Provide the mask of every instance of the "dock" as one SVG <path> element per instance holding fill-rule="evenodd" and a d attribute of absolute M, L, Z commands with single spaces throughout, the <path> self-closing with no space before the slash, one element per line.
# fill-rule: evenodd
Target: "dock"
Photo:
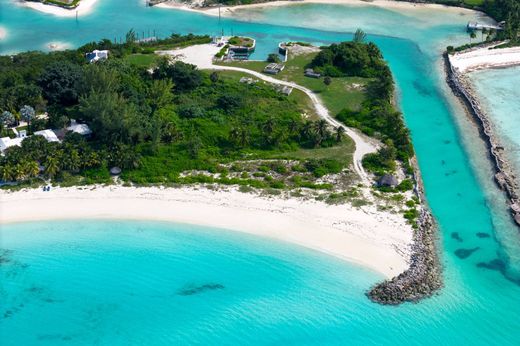
<path fill-rule="evenodd" d="M 493 30 L 498 31 L 503 30 L 504 24 L 506 23 L 500 23 L 497 25 L 488 24 L 484 24 L 476 22 L 468 22 L 467 26 L 467 30 L 468 32 L 477 31 L 488 30 L 486 31 Z"/>

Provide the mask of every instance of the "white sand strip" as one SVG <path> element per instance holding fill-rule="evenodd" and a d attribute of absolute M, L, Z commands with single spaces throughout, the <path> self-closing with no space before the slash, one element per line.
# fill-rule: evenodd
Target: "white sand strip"
<path fill-rule="evenodd" d="M 461 72 L 468 72 L 481 69 L 497 67 L 505 67 L 509 66 L 520 65 L 520 47 L 515 47 L 494 49 L 490 49 L 486 47 L 472 50 L 466 52 L 456 53 L 449 56 L 451 64 Z"/>
<path fill-rule="evenodd" d="M 362 0 L 289 0 L 287 1 L 275 1 L 248 5 L 226 6 L 220 6 L 220 16 L 232 16 L 235 10 L 244 9 L 297 5 L 304 3 L 331 4 L 339 4 L 355 6 L 367 6 L 380 7 L 399 10 L 403 10 L 416 8 L 423 9 L 440 10 L 448 12 L 465 13 L 475 12 L 473 10 L 437 4 L 411 3 L 411 2 L 385 0 L 364 1 Z M 202 8 L 198 6 L 199 1 L 195 1 L 195 6 L 178 1 L 173 0 L 155 5 L 154 7 L 179 9 L 181 10 L 201 12 L 208 15 L 219 16 L 219 7 Z"/>
<path fill-rule="evenodd" d="M 239 231 L 292 243 L 332 255 L 373 269 L 388 277 L 392 277 L 407 269 L 413 230 L 401 215 L 380 211 L 374 206 L 355 208 L 349 205 L 328 205 L 322 202 L 266 197 L 235 191 L 217 191 L 185 187 L 177 189 L 152 187 L 140 188 L 115 186 L 107 187 L 98 186 L 79 188 L 54 188 L 49 192 L 43 192 L 40 188 L 15 192 L 0 191 L 0 224 L 28 221 L 67 219 L 134 219 L 168 221 L 202 225 Z"/>
<path fill-rule="evenodd" d="M 58 16 L 63 17 L 75 17 L 77 12 L 78 17 L 90 14 L 93 10 L 93 7 L 98 0 L 81 0 L 78 6 L 74 9 L 68 9 L 52 5 L 40 3 L 41 2 L 23 1 L 23 0 L 16 3 L 22 6 L 33 9 L 41 12 Z"/>

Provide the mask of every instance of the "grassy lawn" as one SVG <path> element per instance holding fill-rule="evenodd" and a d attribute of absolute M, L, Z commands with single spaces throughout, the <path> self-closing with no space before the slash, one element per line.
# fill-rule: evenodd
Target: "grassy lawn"
<path fill-rule="evenodd" d="M 125 56 L 124 59 L 128 62 L 136 66 L 143 67 L 149 67 L 154 64 L 157 60 L 158 56 L 154 54 L 130 54 L 132 55 Z"/>
<path fill-rule="evenodd" d="M 308 115 L 310 120 L 315 120 L 320 119 L 316 113 L 312 102 L 307 95 L 303 92 L 299 90 L 293 89 L 292 93 L 288 96 L 289 100 L 293 100 L 298 106 L 300 108 Z M 236 71 L 218 71 L 222 79 L 223 78 L 232 79 L 237 81 L 243 77 L 250 77 L 255 79 L 254 76 L 249 75 L 249 74 Z"/>
<path fill-rule="evenodd" d="M 312 159 L 334 159 L 339 161 L 345 164 L 350 164 L 355 147 L 354 143 L 350 137 L 345 136 L 341 143 L 335 146 L 326 148 L 306 149 L 299 149 L 295 151 L 274 154 L 271 158 L 286 158 L 303 160 Z"/>
<path fill-rule="evenodd" d="M 320 95 L 323 101 L 331 113 L 335 115 L 345 108 L 353 110 L 358 110 L 365 98 L 364 88 L 369 79 L 357 77 L 349 77 L 333 78 L 331 85 L 327 86 L 323 83 L 323 78 L 318 79 L 306 77 L 304 75 L 305 66 L 310 63 L 317 53 L 303 54 L 296 56 L 290 56 L 283 71 L 272 77 L 283 80 L 294 82 L 307 88 Z M 237 61 L 228 63 L 221 63 L 219 64 L 245 68 L 262 73 L 264 67 L 269 63 L 261 61 Z"/>
<path fill-rule="evenodd" d="M 271 154 L 265 152 L 260 155 L 264 158 L 278 159 L 296 159 L 300 160 L 313 159 L 335 159 L 349 166 L 352 161 L 352 156 L 355 149 L 355 145 L 352 139 L 345 135 L 341 144 L 329 148 L 301 149 L 280 153 L 279 152 Z M 310 119 L 315 120 L 319 118 L 316 114 L 312 103 L 308 96 L 300 90 L 294 90 L 288 98 L 295 101 L 298 106 L 308 114 Z M 249 74 L 236 71 L 219 71 L 220 77 L 227 79 L 238 80 L 243 77 L 253 77 Z M 249 61 L 251 62 L 239 63 L 240 67 L 246 64 L 257 65 L 257 71 L 261 71 L 266 64 L 263 62 Z"/>

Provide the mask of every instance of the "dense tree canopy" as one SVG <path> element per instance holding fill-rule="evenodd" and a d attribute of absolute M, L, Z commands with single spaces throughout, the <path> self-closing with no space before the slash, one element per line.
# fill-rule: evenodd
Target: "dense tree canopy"
<path fill-rule="evenodd" d="M 350 41 L 337 44 L 333 44 L 328 47 L 323 47 L 319 54 L 312 61 L 311 66 L 316 70 L 332 77 L 347 76 L 371 77 L 375 77 L 386 68 L 386 64 L 382 59 L 382 55 L 379 49 L 375 44 L 371 43 L 366 44 L 361 41 Z"/>
<path fill-rule="evenodd" d="M 33 136 L 23 141 L 22 146 L 8 148 L 0 160 L 1 180 L 25 180 L 40 175 L 53 179 L 63 179 L 69 175 L 79 175 L 95 181 L 108 178 L 108 168 L 114 165 L 124 168 L 125 179 L 136 182 L 178 181 L 180 172 L 191 169 L 214 170 L 218 164 L 263 151 L 282 151 L 331 146 L 341 140 L 341 134 L 332 134 L 326 122 L 304 120 L 296 103 L 270 86 L 262 83 L 251 85 L 240 83 L 236 79 L 219 77 L 218 73 L 211 74 L 198 70 L 195 66 L 164 58 L 154 65 L 153 70 L 131 64 L 124 57 L 141 48 L 133 40 L 117 46 L 106 39 L 96 44 L 92 43 L 76 50 L 46 54 L 30 52 L 17 55 L 12 58 L 0 57 L 9 68 L 0 67 L 0 88 L 0 95 L 10 95 L 23 85 L 26 92 L 18 99 L 12 98 L 0 104 L 2 125 L 12 125 L 14 114 L 36 123 L 34 114 L 48 110 L 49 119 L 30 126 L 29 133 L 39 128 L 63 129 L 72 118 L 89 125 L 93 133 L 89 139 L 70 133 L 62 143 L 50 143 L 40 136 Z M 111 46 L 115 53 L 106 61 L 88 65 L 83 55 L 86 49 L 98 49 Z M 338 170 L 335 164 L 319 165 L 311 169 L 318 171 Z M 199 38 L 189 35 L 183 38 L 189 42 Z M 180 36 L 172 36 L 171 40 L 180 41 Z"/>

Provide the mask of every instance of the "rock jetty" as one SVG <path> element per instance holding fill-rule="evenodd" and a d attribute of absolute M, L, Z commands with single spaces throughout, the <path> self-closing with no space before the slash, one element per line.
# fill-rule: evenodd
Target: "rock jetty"
<path fill-rule="evenodd" d="M 520 228 L 520 200 L 517 192 L 518 188 L 515 176 L 508 162 L 503 156 L 504 147 L 500 144 L 493 131 L 492 125 L 474 94 L 475 94 L 471 84 L 465 75 L 452 65 L 450 61 L 449 55 L 445 52 L 445 66 L 447 74 L 447 81 L 455 95 L 462 101 L 468 111 L 473 117 L 478 125 L 481 136 L 485 141 L 488 147 L 491 161 L 495 170 L 495 181 L 498 187 L 504 191 L 509 201 L 509 209 L 513 220 Z"/>
<path fill-rule="evenodd" d="M 413 242 L 411 249 L 410 266 L 407 270 L 395 277 L 378 284 L 367 292 L 367 296 L 374 302 L 386 305 L 397 305 L 406 302 L 417 302 L 432 295 L 443 286 L 442 276 L 442 272 L 437 249 L 437 228 L 424 198 L 424 190 L 417 163 L 413 159 L 415 187 L 414 192 L 421 202 L 421 207 L 420 216 L 417 223 L 417 228 L 414 233 Z"/>
<path fill-rule="evenodd" d="M 419 222 L 419 228 L 414 235 L 414 241 L 412 248 L 411 262 L 408 270 L 391 279 L 378 284 L 369 291 L 366 295 L 374 302 L 386 305 L 396 305 L 406 302 L 416 302 L 430 296 L 443 286 L 440 265 L 438 257 L 435 237 L 436 231 L 432 217 L 429 212 L 423 210 Z"/>

